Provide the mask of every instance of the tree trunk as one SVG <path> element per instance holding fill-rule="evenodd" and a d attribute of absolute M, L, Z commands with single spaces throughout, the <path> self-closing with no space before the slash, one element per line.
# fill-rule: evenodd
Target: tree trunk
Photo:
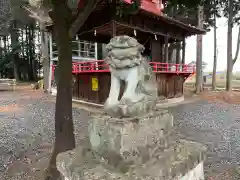
<path fill-rule="evenodd" d="M 19 81 L 20 80 L 19 73 L 19 65 L 18 67 L 19 61 L 19 54 L 16 48 L 19 48 L 17 47 L 19 42 L 18 38 L 17 25 L 16 21 L 14 21 L 16 20 L 12 21 L 11 34 L 11 43 L 13 54 L 12 56 L 13 60 L 12 58 L 13 63 L 13 67 L 14 79 L 15 77 L 16 81 Z"/>
<path fill-rule="evenodd" d="M 202 92 L 203 75 L 202 72 L 202 42 L 203 36 L 201 35 L 197 35 L 197 52 L 196 59 L 197 57 L 196 64 L 196 92 L 198 93 Z M 199 28 L 203 28 L 203 22 L 204 18 L 203 13 L 203 7 L 201 4 L 198 8 L 198 26 Z"/>
<path fill-rule="evenodd" d="M 49 50 L 49 45 L 48 34 L 44 27 L 45 26 L 41 24 L 40 26 L 42 27 L 40 27 L 41 33 L 41 61 L 43 64 L 43 78 L 44 90 L 45 92 L 50 91 L 49 82 L 50 65 L 49 53 L 48 48 Z"/>
<path fill-rule="evenodd" d="M 212 80 L 212 90 L 215 91 L 216 89 L 216 76 L 217 60 L 217 32 L 216 17 L 216 11 L 214 14 L 214 61 L 213 65 Z M 215 1 L 215 6 L 216 4 L 216 0 Z"/>
<path fill-rule="evenodd" d="M 36 24 L 35 23 L 31 23 L 33 24 L 30 24 L 29 29 L 29 35 L 30 43 L 29 41 L 30 55 L 30 60 L 32 75 L 33 80 L 36 81 L 37 79 L 37 74 L 36 63 L 35 48 L 35 35 L 34 33 L 36 28 Z"/>
<path fill-rule="evenodd" d="M 240 24 L 239 27 L 238 34 L 237 43 L 235 56 L 233 60 L 233 67 L 238 58 L 240 49 Z"/>
<path fill-rule="evenodd" d="M 3 40 L 4 48 L 4 55 L 6 56 L 8 51 L 7 50 L 7 37 L 5 36 L 3 36 Z"/>
<path fill-rule="evenodd" d="M 26 60 L 26 68 L 27 66 L 26 73 L 26 79 L 27 81 L 31 80 L 31 72 L 30 67 L 31 69 L 30 64 L 30 57 L 29 44 L 29 40 L 30 42 L 29 37 L 29 29 L 27 25 L 25 27 L 26 37 L 25 35 L 26 39 L 25 44 L 26 54 L 26 58 L 25 56 Z"/>
<path fill-rule="evenodd" d="M 229 0 L 228 3 L 229 3 L 228 6 L 228 25 L 227 42 L 227 67 L 226 84 L 226 91 L 231 91 L 232 89 L 232 71 L 233 67 L 232 50 L 232 36 L 233 20 L 233 0 Z"/>
<path fill-rule="evenodd" d="M 67 0 L 52 0 L 53 8 L 52 14 L 52 18 L 54 23 L 54 32 L 56 36 L 56 39 L 58 47 L 58 65 L 59 67 L 58 72 L 57 91 L 55 115 L 55 140 L 54 147 L 48 171 L 49 174 L 46 179 L 56 180 L 59 176 L 59 173 L 56 168 L 56 158 L 58 153 L 66 151 L 75 148 L 75 142 L 73 122 L 72 115 L 72 63 L 71 38 L 69 34 L 70 25 L 69 24 L 69 19 L 71 16 L 71 12 L 67 4 Z"/>
<path fill-rule="evenodd" d="M 36 76 L 33 74 L 35 74 L 34 65 L 35 58 L 34 55 L 34 50 L 33 52 L 34 47 L 34 43 L 33 40 L 34 42 L 33 32 L 32 34 L 34 27 L 34 25 L 33 24 L 29 24 L 27 29 L 28 29 L 27 33 L 28 41 L 28 48 L 27 46 L 28 50 L 28 70 L 29 80 L 31 80 L 35 81 Z"/>

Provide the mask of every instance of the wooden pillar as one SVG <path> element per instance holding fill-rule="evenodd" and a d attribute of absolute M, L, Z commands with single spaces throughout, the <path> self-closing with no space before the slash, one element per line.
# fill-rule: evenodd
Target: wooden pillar
<path fill-rule="evenodd" d="M 182 44 L 182 64 L 185 64 L 185 54 L 186 44 L 185 39 L 184 37 Z"/>
<path fill-rule="evenodd" d="M 162 39 L 161 44 L 161 62 L 165 62 L 164 48 L 164 41 Z"/>
<path fill-rule="evenodd" d="M 163 62 L 163 53 L 164 55 L 163 50 L 163 43 L 161 39 L 160 41 L 160 50 L 159 48 L 160 53 L 160 57 L 158 58 L 160 58 L 160 62 Z"/>
<path fill-rule="evenodd" d="M 174 43 L 169 43 L 168 46 L 168 61 L 166 62 L 170 63 L 174 63 L 172 64 L 176 63 L 176 44 Z"/>
<path fill-rule="evenodd" d="M 180 55 L 181 43 L 179 42 L 177 42 L 176 47 L 176 64 L 180 64 Z"/>
<path fill-rule="evenodd" d="M 168 37 L 166 36 L 164 40 L 164 60 L 167 64 L 168 62 L 168 58 L 169 60 L 168 55 Z"/>
<path fill-rule="evenodd" d="M 151 57 L 153 62 L 160 62 L 162 60 L 161 57 L 161 44 L 160 40 L 156 40 L 152 39 L 151 42 Z"/>
<path fill-rule="evenodd" d="M 112 26 L 112 37 L 115 37 L 117 34 L 116 29 L 116 25 L 115 21 L 113 21 Z"/>

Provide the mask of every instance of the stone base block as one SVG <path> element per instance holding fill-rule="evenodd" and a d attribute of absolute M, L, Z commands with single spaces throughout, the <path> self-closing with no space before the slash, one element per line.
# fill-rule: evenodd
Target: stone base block
<path fill-rule="evenodd" d="M 174 149 L 170 149 L 170 148 L 160 152 L 156 149 L 155 155 L 149 161 L 144 164 L 139 165 L 131 164 L 124 173 L 118 166 L 109 165 L 107 161 L 99 156 L 93 151 L 89 151 L 81 149 L 77 149 L 60 154 L 57 158 L 57 166 L 59 171 L 69 180 L 137 180 L 204 180 L 203 171 L 203 166 L 205 147 L 201 146 L 200 144 L 183 140 L 180 140 L 177 144 Z"/>
<path fill-rule="evenodd" d="M 173 122 L 173 116 L 169 114 L 166 110 L 160 110 L 147 115 L 140 118 L 125 118 L 123 119 L 115 118 L 105 115 L 104 114 L 93 118 L 93 119 L 90 123 L 89 129 L 90 135 L 90 140 L 93 148 L 97 151 L 113 151 L 121 155 L 131 153 L 138 150 L 139 146 L 140 147 L 152 146 L 156 144 L 164 148 L 167 146 L 169 134 L 172 132 Z"/>
<path fill-rule="evenodd" d="M 57 158 L 57 167 L 64 177 L 70 180 L 203 180 L 203 169 L 200 165 L 204 160 L 204 153 L 207 149 L 200 144 L 184 140 L 180 140 L 174 135 L 173 126 L 173 116 L 169 114 L 166 110 L 159 110 L 142 117 L 130 118 L 115 118 L 102 114 L 94 117 L 89 126 L 89 135 L 90 143 L 70 151 L 59 154 Z"/>
<path fill-rule="evenodd" d="M 156 156 L 152 158 L 146 163 L 132 170 L 133 174 L 132 180 L 140 180 L 144 179 L 155 180 L 181 180 L 183 178 L 192 177 L 194 171 L 194 176 L 202 177 L 198 174 L 203 174 L 203 169 L 199 168 L 198 165 L 203 162 L 205 158 L 204 153 L 205 155 L 206 148 L 200 144 L 193 142 L 182 140 L 180 140 L 172 150 L 172 147 L 163 151 L 157 152 L 158 150 L 154 153 Z M 200 172 L 197 174 L 196 173 L 197 169 Z M 204 180 L 202 179 L 195 179 L 198 180 Z M 194 178 L 190 180 L 195 180 Z"/>
<path fill-rule="evenodd" d="M 81 178 L 81 180 L 90 180 L 90 178 L 92 179 L 91 175 L 95 174 L 95 178 L 97 175 L 97 179 L 106 180 L 123 180 L 127 180 L 127 177 L 124 177 L 124 176 L 117 173 L 114 175 L 113 175 L 114 173 L 113 172 L 109 172 L 105 169 L 102 169 L 104 168 L 100 166 L 93 169 L 88 170 L 86 178 L 83 178 L 75 174 L 75 177 L 70 178 L 66 178 L 63 180 L 77 180 Z M 185 175 L 183 177 L 179 177 L 174 180 L 204 180 L 204 175 L 203 162 L 200 162 L 195 168 L 191 170 Z M 106 174 L 105 178 L 104 175 L 104 174 Z M 90 177 L 88 177 L 89 175 Z"/>
<path fill-rule="evenodd" d="M 194 168 L 195 169 L 190 170 L 187 174 L 182 177 L 181 177 L 178 179 L 176 180 L 204 180 L 204 167 L 203 169 L 204 165 L 203 164 L 205 163 L 201 162 Z"/>

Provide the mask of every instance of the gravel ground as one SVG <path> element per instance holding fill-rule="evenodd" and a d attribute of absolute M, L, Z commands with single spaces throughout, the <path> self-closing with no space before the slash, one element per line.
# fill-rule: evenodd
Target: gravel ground
<path fill-rule="evenodd" d="M 211 177 L 229 170 L 229 169 L 236 168 L 240 161 L 240 105 L 236 105 L 224 103 L 212 103 L 205 101 L 197 101 L 197 102 L 169 108 L 170 112 L 174 115 L 175 125 L 178 132 L 180 132 L 182 137 L 191 140 L 203 143 L 208 147 L 207 158 L 205 165 L 205 170 L 207 175 Z"/>
<path fill-rule="evenodd" d="M 53 140 L 54 116 L 54 97 L 46 95 L 40 92 L 26 90 L 17 92 L 0 92 L 0 153 L 0 180 L 15 180 L 19 178 L 25 180 L 24 171 L 34 171 L 26 166 L 21 165 L 31 164 L 32 160 L 28 157 L 39 155 L 45 149 L 51 149 L 51 144 Z M 175 118 L 175 124 L 178 130 L 184 138 L 204 143 L 208 147 L 207 160 L 205 166 L 205 170 L 209 176 L 219 174 L 232 167 L 236 167 L 240 159 L 240 141 L 239 137 L 240 133 L 240 105 L 235 105 L 210 103 L 205 101 L 199 101 L 169 108 Z M 73 112 L 77 142 L 84 138 L 87 131 L 87 126 L 90 113 L 78 107 L 74 107 Z M 28 178 L 32 180 L 33 178 Z"/>
<path fill-rule="evenodd" d="M 31 154 L 37 154 L 42 147 L 44 142 L 47 146 L 53 142 L 54 134 L 54 113 L 55 105 L 53 96 L 49 96 L 40 92 L 26 91 L 28 92 L 0 92 L 0 145 L 1 143 L 0 152 L 0 180 L 9 179 L 11 176 L 13 180 L 24 177 L 24 172 L 22 171 L 27 171 L 26 167 L 20 168 L 18 171 L 19 165 L 17 162 L 24 159 L 23 157 L 26 156 L 27 152 L 37 152 Z M 84 139 L 84 134 L 86 134 L 87 128 L 87 121 L 89 114 L 87 111 L 77 108 L 73 108 L 73 112 L 75 127 L 75 131 L 77 142 L 80 142 L 80 139 Z"/>

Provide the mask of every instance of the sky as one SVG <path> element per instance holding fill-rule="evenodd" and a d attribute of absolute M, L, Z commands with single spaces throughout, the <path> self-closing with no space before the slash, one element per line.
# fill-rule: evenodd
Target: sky
<path fill-rule="evenodd" d="M 227 64 L 227 19 L 223 18 L 217 20 L 217 28 L 218 26 L 217 33 L 217 41 L 218 55 L 217 66 L 217 70 L 220 71 L 226 70 Z M 207 33 L 207 34 L 203 36 L 203 62 L 204 60 L 208 64 L 206 68 L 206 71 L 212 71 L 213 67 L 214 44 L 214 42 L 213 29 L 211 29 L 211 31 Z M 192 36 L 186 40 L 186 63 L 188 63 L 194 60 L 196 60 L 196 36 Z M 237 38 L 238 28 L 234 26 L 233 31 L 233 45 L 232 43 L 233 49 L 233 57 L 234 59 L 236 48 Z M 240 53 L 237 61 L 234 66 L 233 71 L 240 71 Z"/>

